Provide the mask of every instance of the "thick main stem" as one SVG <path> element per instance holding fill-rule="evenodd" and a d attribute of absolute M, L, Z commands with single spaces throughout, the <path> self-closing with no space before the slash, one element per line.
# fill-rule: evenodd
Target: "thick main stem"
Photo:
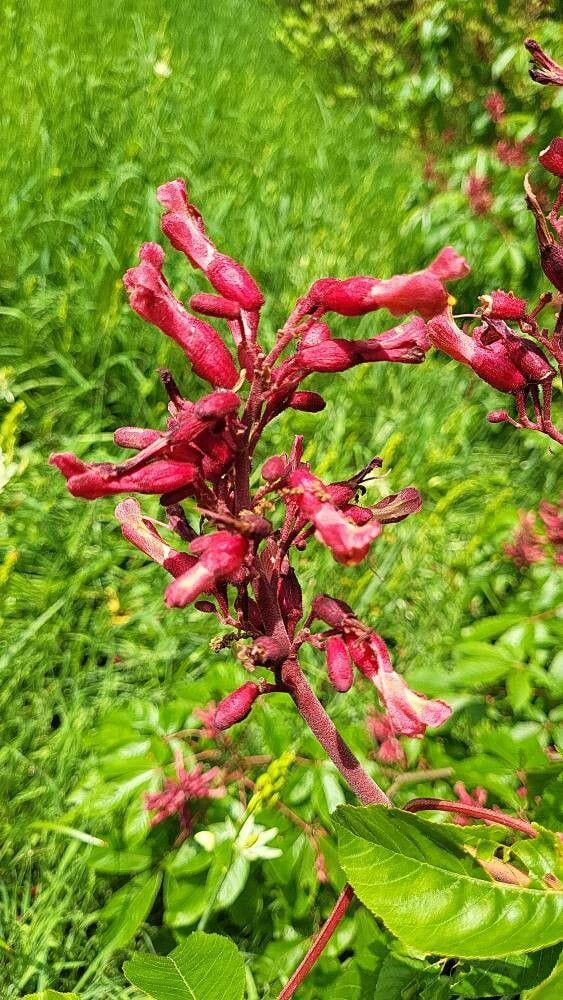
<path fill-rule="evenodd" d="M 376 804 L 390 806 L 391 802 L 385 793 L 368 775 L 350 748 L 343 739 L 307 681 L 296 659 L 285 660 L 281 670 L 281 679 L 294 701 L 298 710 L 328 755 L 363 805 Z"/>
<path fill-rule="evenodd" d="M 306 977 L 313 967 L 347 911 L 354 897 L 354 893 L 352 888 L 348 883 L 342 891 L 329 917 L 317 935 L 304 958 L 280 994 L 277 1000 L 291 1000 L 300 984 Z"/>

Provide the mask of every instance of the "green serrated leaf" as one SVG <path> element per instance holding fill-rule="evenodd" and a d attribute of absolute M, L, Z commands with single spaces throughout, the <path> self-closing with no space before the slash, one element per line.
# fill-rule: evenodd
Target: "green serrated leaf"
<path fill-rule="evenodd" d="M 154 1000 L 223 1000 L 227 997 L 231 1000 L 242 1000 L 245 982 L 244 962 L 232 941 L 217 934 L 207 934 L 197 931 L 192 934 L 166 957 L 145 954 L 136 956 L 123 964 L 124 973 L 130 983 L 147 994 Z"/>
<path fill-rule="evenodd" d="M 458 836 L 445 827 L 403 812 L 379 806 L 359 807 L 344 806 L 338 809 L 335 815 L 339 836 L 340 860 L 348 878 L 360 900 L 374 912 L 403 943 L 420 952 L 467 958 L 495 958 L 526 951 L 533 951 L 557 943 L 563 936 L 563 893 L 497 883 L 491 880 L 475 859 L 465 852 Z"/>

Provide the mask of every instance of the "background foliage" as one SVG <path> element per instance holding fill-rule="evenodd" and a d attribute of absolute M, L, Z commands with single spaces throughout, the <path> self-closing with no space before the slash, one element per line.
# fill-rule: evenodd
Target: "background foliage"
<path fill-rule="evenodd" d="M 451 240 L 473 263 L 475 273 L 456 292 L 465 311 L 489 282 L 535 283 L 533 229 L 520 206 L 521 171 L 495 167 L 500 218 L 472 216 L 462 184 L 494 132 L 479 116 L 492 79 L 507 93 L 514 137 L 533 134 L 533 152 L 542 146 L 546 98 L 527 79 L 519 44 L 524 33 L 555 42 L 557 27 L 544 3 L 539 24 L 522 24 L 535 10 L 516 4 L 517 17 L 480 5 L 443 4 L 387 5 L 383 32 L 372 32 L 375 4 L 300 7 L 297 26 L 278 7 L 234 0 L 129 4 L 124 0 L 88 5 L 24 0 L 3 6 L 4 141 L 1 150 L 0 396 L 2 409 L 0 542 L 2 711 L 0 905 L 1 988 L 7 1000 L 50 987 L 98 1000 L 128 996 L 120 966 L 133 947 L 165 953 L 197 926 L 232 935 L 248 960 L 247 996 L 275 996 L 344 881 L 327 838 L 322 842 L 330 882 L 319 883 L 311 837 L 266 794 L 251 818 L 266 830 L 277 827 L 276 858 L 244 856 L 252 846 L 238 839 L 245 814 L 236 794 L 215 803 L 198 824 L 217 838 L 214 852 L 191 840 L 178 847 L 174 821 L 148 832 L 140 795 L 172 771 L 173 733 L 198 727 L 194 710 L 232 687 L 236 672 L 228 653 L 211 654 L 208 626 L 196 613 L 164 611 L 161 574 L 121 542 L 109 501 L 83 507 L 68 497 L 46 461 L 49 450 L 71 447 L 92 458 L 109 457 L 114 425 L 161 421 L 165 405 L 153 371 L 169 362 L 187 394 L 191 386 L 178 353 L 126 309 L 120 279 L 141 240 L 157 236 L 156 184 L 185 174 L 219 245 L 247 262 L 268 294 L 267 318 L 274 329 L 313 278 L 324 274 L 391 273 L 426 264 L 436 246 Z M 412 794 L 451 794 L 454 780 L 486 787 L 490 803 L 528 811 L 550 829 L 562 825 L 559 764 L 544 753 L 561 742 L 561 584 L 548 564 L 519 572 L 501 553 L 519 507 L 534 508 L 542 496 L 555 498 L 560 465 L 545 443 L 484 422 L 495 395 L 453 363 L 433 357 L 419 370 L 362 369 L 333 379 L 324 418 L 287 414 L 272 434 L 272 450 L 282 449 L 299 427 L 308 436 L 307 456 L 320 475 L 345 476 L 377 452 L 385 458 L 381 494 L 413 481 L 424 495 L 424 513 L 387 532 L 362 569 L 333 569 L 320 553 L 301 567 L 307 586 L 320 580 L 378 626 L 415 688 L 450 699 L 458 711 L 443 732 L 406 745 L 410 769 L 423 765 L 453 772 L 437 782 L 398 787 L 399 806 Z M 349 995 L 353 966 L 377 970 L 377 996 L 480 996 L 519 994 L 549 973 L 549 961 L 439 967 L 416 959 L 359 907 L 342 926 L 301 997 Z M 279 800 L 309 827 L 331 830 L 330 812 L 347 797 L 327 763 L 306 764 L 320 753 L 282 698 L 268 701 L 236 735 L 238 753 L 278 759 L 288 747 L 298 758 L 284 766 Z M 363 721 L 374 696 L 363 687 L 331 701 L 319 662 L 309 663 L 310 674 L 346 735 L 364 758 L 374 751 Z M 431 107 L 428 143 L 453 115 L 461 137 L 443 153 L 449 180 L 432 192 L 421 183 L 425 157 L 420 126 Z M 176 263 L 170 277 L 181 297 L 195 291 L 197 279 Z M 499 73 L 466 37 L 477 38 L 485 25 Z M 362 38 L 393 49 L 377 50 L 361 65 Z M 387 787 L 396 781 L 372 759 L 368 766 Z M 359 337 L 378 328 L 369 317 L 359 325 Z M 265 761 L 248 771 L 254 781 L 269 766 Z M 328 57 L 317 37 L 331 30 Z M 187 761 L 200 745 L 182 741 Z M 303 65 L 281 44 L 289 38 Z"/>

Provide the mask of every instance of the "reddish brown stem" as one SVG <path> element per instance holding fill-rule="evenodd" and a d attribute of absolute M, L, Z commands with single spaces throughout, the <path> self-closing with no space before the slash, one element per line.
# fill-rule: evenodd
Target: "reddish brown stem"
<path fill-rule="evenodd" d="M 505 826 L 523 833 L 533 838 L 537 837 L 537 832 L 533 826 L 525 820 L 505 815 L 502 812 L 480 806 L 447 800 L 428 798 L 417 798 L 409 802 L 403 809 L 409 812 L 414 812 L 430 810 L 453 812 L 470 818 L 479 819 Z"/>
<path fill-rule="evenodd" d="M 363 805 L 373 804 L 391 805 L 389 798 L 365 771 L 352 751 L 342 738 L 306 679 L 296 659 L 289 659 L 284 662 L 281 672 L 281 679 L 294 701 L 298 710 L 326 752 Z"/>
<path fill-rule="evenodd" d="M 316 962 L 347 911 L 354 897 L 354 893 L 351 886 L 347 884 L 342 891 L 329 917 L 315 938 L 308 952 L 280 994 L 277 1000 L 291 1000 L 299 986 L 306 977 Z"/>

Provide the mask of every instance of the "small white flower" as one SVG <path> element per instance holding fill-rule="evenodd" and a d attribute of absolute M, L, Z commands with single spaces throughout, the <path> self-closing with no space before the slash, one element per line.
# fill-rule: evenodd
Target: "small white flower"
<path fill-rule="evenodd" d="M 235 846 L 243 857 L 250 861 L 260 859 L 267 860 L 279 857 L 284 853 L 278 848 L 268 847 L 269 842 L 277 836 L 278 832 L 277 828 L 268 829 L 256 823 L 252 814 L 246 820 L 240 830 L 235 842 Z"/>

